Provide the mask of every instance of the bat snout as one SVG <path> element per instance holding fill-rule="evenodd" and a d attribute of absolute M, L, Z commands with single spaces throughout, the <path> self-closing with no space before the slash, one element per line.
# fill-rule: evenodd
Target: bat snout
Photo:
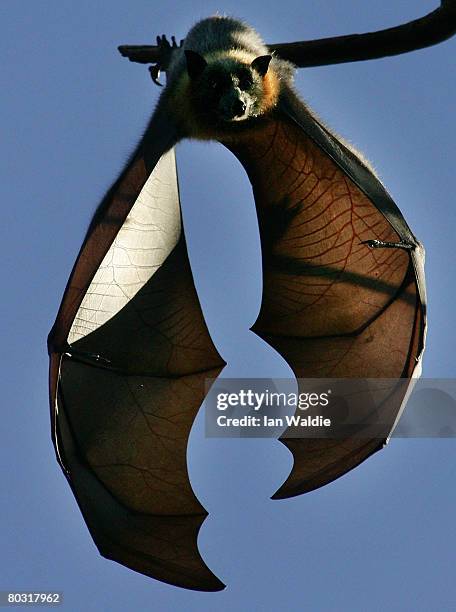
<path fill-rule="evenodd" d="M 238 99 L 233 102 L 232 109 L 232 114 L 233 118 L 235 118 L 242 117 L 245 113 L 247 106 L 245 102 L 241 99 Z"/>
<path fill-rule="evenodd" d="M 233 91 L 222 99 L 220 107 L 221 115 L 225 121 L 238 121 L 246 118 L 248 111 L 248 102 L 240 92 Z"/>

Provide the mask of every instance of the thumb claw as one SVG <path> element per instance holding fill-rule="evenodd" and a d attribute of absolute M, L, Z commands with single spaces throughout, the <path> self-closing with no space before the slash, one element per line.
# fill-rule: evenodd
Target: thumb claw
<path fill-rule="evenodd" d="M 160 69 L 158 65 L 154 65 L 149 67 L 149 71 L 152 79 L 154 83 L 158 86 L 163 87 L 163 84 L 158 80 L 160 76 Z"/>

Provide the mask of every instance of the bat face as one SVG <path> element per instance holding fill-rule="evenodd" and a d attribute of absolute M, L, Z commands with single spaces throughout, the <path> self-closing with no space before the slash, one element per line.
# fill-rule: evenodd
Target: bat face
<path fill-rule="evenodd" d="M 242 121 L 254 114 L 259 95 L 254 89 L 254 80 L 252 72 L 249 68 L 242 66 L 235 66 L 231 69 L 223 65 L 219 64 L 210 67 L 202 80 L 202 91 L 207 91 L 208 109 L 216 122 Z M 259 89 L 258 84 L 255 89 Z"/>
<path fill-rule="evenodd" d="M 191 97 L 195 114 L 209 127 L 225 127 L 230 124 L 244 122 L 251 118 L 256 117 L 261 113 L 266 95 L 264 77 L 267 72 L 271 56 L 262 56 L 255 59 L 249 64 L 228 56 L 218 60 L 208 62 L 196 53 L 186 51 L 187 67 L 191 82 Z"/>

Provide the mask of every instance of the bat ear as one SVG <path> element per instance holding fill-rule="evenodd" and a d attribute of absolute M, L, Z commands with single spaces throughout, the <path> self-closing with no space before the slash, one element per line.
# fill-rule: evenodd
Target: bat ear
<path fill-rule="evenodd" d="M 188 74 L 191 79 L 199 77 L 202 73 L 207 65 L 206 60 L 202 56 L 195 52 L 190 50 L 185 50 L 185 54 L 187 62 L 187 68 Z"/>
<path fill-rule="evenodd" d="M 260 56 L 255 59 L 251 64 L 251 68 L 259 73 L 263 77 L 265 76 L 268 70 L 269 64 L 272 58 L 272 55 L 263 55 L 265 56 Z"/>

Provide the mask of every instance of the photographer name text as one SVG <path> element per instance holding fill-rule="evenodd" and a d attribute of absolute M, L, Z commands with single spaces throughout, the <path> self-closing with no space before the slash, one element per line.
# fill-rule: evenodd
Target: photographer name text
<path fill-rule="evenodd" d="M 245 415 L 238 418 L 234 418 L 223 415 L 219 415 L 216 422 L 219 427 L 281 427 L 285 426 L 292 427 L 331 427 L 331 419 L 318 415 L 313 416 L 287 415 L 283 417 L 270 417 L 265 415 L 261 416 Z"/>

